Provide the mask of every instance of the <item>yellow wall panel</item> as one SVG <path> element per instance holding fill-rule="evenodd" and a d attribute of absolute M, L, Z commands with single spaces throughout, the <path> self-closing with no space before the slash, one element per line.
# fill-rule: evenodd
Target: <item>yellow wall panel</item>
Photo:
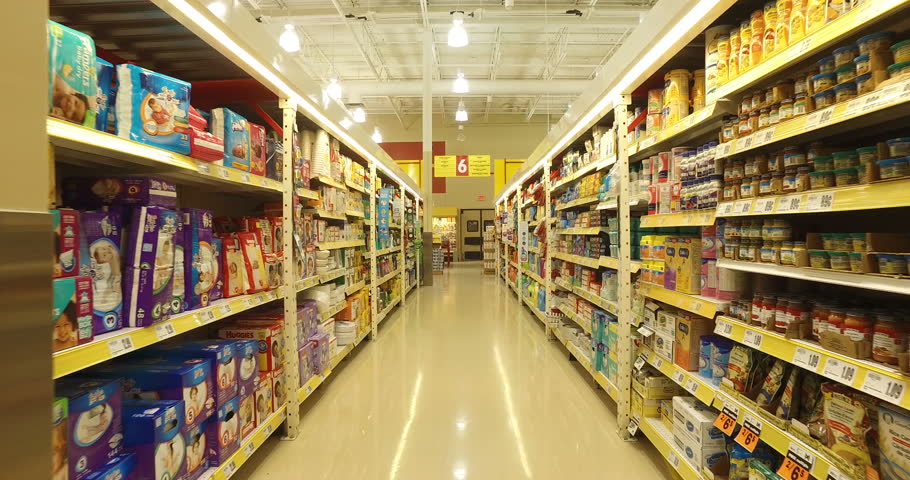
<path fill-rule="evenodd" d="M 495 159 L 495 194 L 499 195 L 508 181 L 520 168 L 525 163 L 525 159 Z"/>
<path fill-rule="evenodd" d="M 396 162 L 401 169 L 417 183 L 419 189 L 423 190 L 422 179 L 422 164 L 421 160 L 398 160 Z"/>

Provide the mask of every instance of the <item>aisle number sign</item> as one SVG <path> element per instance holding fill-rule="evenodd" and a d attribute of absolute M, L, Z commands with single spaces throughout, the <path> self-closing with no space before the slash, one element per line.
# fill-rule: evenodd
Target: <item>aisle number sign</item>
<path fill-rule="evenodd" d="M 440 156 L 434 156 L 434 177 L 470 177 L 487 176 L 491 175 L 491 157 L 488 155 L 444 155 Z"/>

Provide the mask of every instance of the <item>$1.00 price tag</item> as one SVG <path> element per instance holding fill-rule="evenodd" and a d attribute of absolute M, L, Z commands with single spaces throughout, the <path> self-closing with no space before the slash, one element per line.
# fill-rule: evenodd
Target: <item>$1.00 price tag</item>
<path fill-rule="evenodd" d="M 736 418 L 738 418 L 739 408 L 733 405 L 726 405 L 726 403 L 721 412 L 715 420 L 714 425 L 716 427 L 728 436 L 732 436 L 736 425 Z"/>
<path fill-rule="evenodd" d="M 744 418 L 743 425 L 739 433 L 734 440 L 750 452 L 754 451 L 759 441 L 762 428 L 762 423 L 751 415 L 747 413 Z"/>

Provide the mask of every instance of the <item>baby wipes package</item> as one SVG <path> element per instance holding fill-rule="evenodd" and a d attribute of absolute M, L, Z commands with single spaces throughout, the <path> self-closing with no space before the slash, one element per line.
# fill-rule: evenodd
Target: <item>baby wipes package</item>
<path fill-rule="evenodd" d="M 186 302 L 188 310 L 208 306 L 211 300 L 210 292 L 214 288 L 218 278 L 220 269 L 216 253 L 213 244 L 213 215 L 211 211 L 199 209 L 183 209 L 181 213 L 184 227 L 185 277 Z"/>
<path fill-rule="evenodd" d="M 119 454 L 123 445 L 121 408 L 122 400 L 120 380 L 105 380 L 67 377 L 56 382 L 56 395 L 67 398 L 68 407 L 67 436 L 70 480 L 81 480 Z"/>
<path fill-rule="evenodd" d="M 190 93 L 191 88 L 189 83 L 130 64 L 121 64 L 116 67 L 118 86 L 115 104 L 116 118 L 116 130 L 118 136 L 185 155 L 190 154 L 189 119 Z"/>
<path fill-rule="evenodd" d="M 220 465 L 224 462 L 239 448 L 240 438 L 239 398 L 235 397 L 218 408 L 216 415 L 209 421 L 206 434 L 207 440 L 207 450 L 209 463 L 213 466 Z"/>
<path fill-rule="evenodd" d="M 81 212 L 80 219 L 81 245 L 84 256 L 90 259 L 90 275 L 92 279 L 92 298 L 93 302 L 92 321 L 95 334 L 100 334 L 119 329 L 123 326 L 122 310 L 123 298 L 122 278 L 123 266 L 121 253 L 122 237 L 122 217 L 119 211 L 101 211 L 99 212 Z"/>
<path fill-rule="evenodd" d="M 155 207 L 140 207 L 133 210 L 130 230 L 126 252 L 124 315 L 131 327 L 145 327 L 167 319 L 171 311 L 175 257 L 175 243 L 180 219 L 176 211 Z"/>
<path fill-rule="evenodd" d="M 54 303 L 52 313 L 53 327 L 53 351 L 55 352 L 93 341 L 92 312 L 92 282 L 91 277 L 85 276 L 53 279 L 52 286 Z"/>
<path fill-rule="evenodd" d="M 228 167 L 250 172 L 250 159 L 251 155 L 250 140 L 250 132 L 247 120 L 243 117 L 227 108 L 216 108 L 211 111 L 212 118 L 211 129 L 212 133 L 222 138 L 224 147 L 224 155 L 223 166 Z"/>
<path fill-rule="evenodd" d="M 137 464 L 135 469 L 137 478 L 160 479 L 182 479 L 186 471 L 186 451 L 185 438 L 182 432 L 184 425 L 184 402 L 180 400 L 162 400 L 124 399 L 123 404 L 123 425 L 125 448 L 136 455 Z"/>
<path fill-rule="evenodd" d="M 92 37 L 52 21 L 48 20 L 47 28 L 48 36 L 48 62 L 49 71 L 48 102 L 49 114 L 56 118 L 88 127 L 94 128 L 96 120 L 95 103 L 97 92 L 96 63 L 95 47 Z"/>

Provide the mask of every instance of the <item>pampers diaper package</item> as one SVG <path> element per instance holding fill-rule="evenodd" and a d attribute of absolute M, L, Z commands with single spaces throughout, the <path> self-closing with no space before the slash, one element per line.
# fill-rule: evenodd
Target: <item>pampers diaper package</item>
<path fill-rule="evenodd" d="M 211 302 L 210 293 L 217 281 L 220 268 L 213 244 L 213 215 L 211 211 L 198 209 L 185 209 L 181 211 L 184 233 L 186 303 L 189 310 L 207 306 Z"/>
<path fill-rule="evenodd" d="M 95 129 L 104 132 L 108 132 L 110 108 L 114 105 L 113 85 L 114 71 L 114 67 L 111 63 L 99 58 L 96 58 L 97 93 L 95 97 L 96 104 L 93 107 L 96 113 L 95 124 Z"/>
<path fill-rule="evenodd" d="M 47 25 L 48 39 L 48 64 L 49 70 L 48 103 L 49 113 L 52 117 L 89 127 L 94 128 L 96 116 L 95 109 L 95 100 L 97 93 L 95 42 L 89 36 L 49 20 Z"/>
<path fill-rule="evenodd" d="M 137 458 L 135 454 L 129 453 L 130 454 L 119 455 L 109 460 L 106 464 L 95 470 L 84 479 L 86 480 L 138 480 L 138 476 L 135 473 Z"/>
<path fill-rule="evenodd" d="M 240 438 L 239 397 L 235 397 L 218 408 L 216 416 L 209 421 L 206 434 L 207 440 L 208 459 L 211 465 L 220 465 L 228 459 L 239 448 Z"/>
<path fill-rule="evenodd" d="M 176 314 L 182 312 L 185 308 L 186 282 L 185 277 L 185 255 L 187 255 L 185 248 L 186 240 L 182 216 L 178 216 L 177 231 L 175 235 L 174 246 L 174 263 L 172 287 L 172 296 L 169 314 Z"/>
<path fill-rule="evenodd" d="M 215 281 L 209 292 L 209 302 L 223 298 L 223 262 L 222 257 L 223 245 L 223 241 L 220 237 L 213 235 L 212 240 L 212 248 L 215 260 L 216 270 Z"/>
<path fill-rule="evenodd" d="M 62 197 L 65 204 L 80 209 L 96 209 L 106 206 L 115 205 L 138 206 L 155 206 L 176 209 L 177 203 L 176 183 L 155 177 L 93 178 L 64 178 L 62 192 Z"/>
<path fill-rule="evenodd" d="M 180 400 L 156 400 L 128 399 L 123 401 L 123 427 L 125 448 L 136 455 L 137 463 L 135 469 L 137 479 L 174 480 L 183 479 L 186 471 L 186 446 L 183 432 L 184 424 L 184 402 Z"/>
<path fill-rule="evenodd" d="M 121 417 L 122 392 L 119 380 L 102 380 L 68 377 L 57 381 L 55 388 L 58 396 L 67 398 L 68 408 L 67 435 L 70 480 L 81 480 L 94 470 L 102 466 L 121 452 L 123 439 Z"/>
<path fill-rule="evenodd" d="M 52 320 L 53 322 L 52 347 L 55 352 L 93 341 L 92 315 L 92 278 L 86 276 L 64 278 L 52 280 L 53 300 Z"/>
<path fill-rule="evenodd" d="M 133 210 L 126 258 L 124 316 L 128 319 L 130 327 L 145 327 L 167 319 L 171 311 L 172 292 L 175 258 L 175 244 L 179 220 L 178 212 L 157 207 L 140 207 Z"/>
<path fill-rule="evenodd" d="M 189 113 L 191 88 L 189 83 L 130 64 L 121 64 L 116 67 L 118 86 L 115 105 L 116 117 L 116 130 L 118 136 L 185 155 L 190 154 Z"/>
<path fill-rule="evenodd" d="M 53 217 L 55 257 L 56 261 L 54 265 L 54 278 L 69 277 L 88 273 L 88 259 L 82 259 L 79 242 L 80 238 L 79 225 L 79 212 L 71 209 L 59 209 L 49 211 Z"/>
<path fill-rule="evenodd" d="M 89 258 L 91 267 L 93 311 L 92 316 L 94 332 L 100 334 L 119 329 L 123 326 L 122 312 L 123 294 L 122 282 L 123 266 L 121 253 L 122 237 L 122 217 L 119 212 L 113 211 L 105 212 L 82 212 L 80 216 L 81 247 L 83 256 Z"/>
<path fill-rule="evenodd" d="M 227 108 L 216 108 L 211 111 L 212 118 L 211 127 L 211 133 L 222 138 L 224 146 L 223 166 L 250 172 L 250 133 L 247 120 L 243 117 Z"/>

